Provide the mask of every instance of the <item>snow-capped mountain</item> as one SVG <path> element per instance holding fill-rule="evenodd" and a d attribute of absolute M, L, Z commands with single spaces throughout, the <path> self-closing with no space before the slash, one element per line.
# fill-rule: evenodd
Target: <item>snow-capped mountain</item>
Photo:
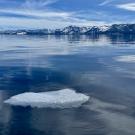
<path fill-rule="evenodd" d="M 28 30 L 25 29 L 21 30 L 1 30 L 0 33 L 3 34 L 9 34 L 26 35 L 82 35 L 99 34 L 135 34 L 135 24 L 116 24 L 112 25 L 108 26 L 110 25 L 97 26 L 83 27 L 74 26 L 70 26 L 60 29 L 50 30 L 52 29 L 44 29 Z"/>

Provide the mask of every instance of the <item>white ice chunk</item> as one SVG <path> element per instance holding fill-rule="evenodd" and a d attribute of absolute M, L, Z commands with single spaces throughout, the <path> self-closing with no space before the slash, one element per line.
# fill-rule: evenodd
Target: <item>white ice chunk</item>
<path fill-rule="evenodd" d="M 89 100 L 89 96 L 79 93 L 75 92 L 74 90 L 68 89 L 63 89 L 63 90 L 48 92 L 44 92 L 38 93 L 28 92 L 24 93 L 14 96 L 9 99 L 3 102 L 5 103 L 16 106 L 22 106 L 26 107 L 27 106 L 43 108 L 47 107 L 54 108 L 68 108 L 77 107 L 81 106 L 81 105 Z"/>
<path fill-rule="evenodd" d="M 124 56 L 119 56 L 115 58 L 116 61 L 123 62 L 131 63 L 135 63 L 135 55 L 128 55 Z"/>

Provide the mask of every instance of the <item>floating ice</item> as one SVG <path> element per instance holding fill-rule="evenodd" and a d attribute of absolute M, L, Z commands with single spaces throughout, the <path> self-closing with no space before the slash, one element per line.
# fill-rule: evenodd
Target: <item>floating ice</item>
<path fill-rule="evenodd" d="M 135 55 L 127 55 L 125 56 L 119 56 L 115 58 L 117 60 L 115 61 L 124 62 L 131 63 L 135 63 Z"/>
<path fill-rule="evenodd" d="M 45 107 L 56 108 L 68 108 L 77 107 L 81 106 L 81 105 L 89 100 L 89 96 L 80 93 L 76 93 L 74 90 L 68 89 L 63 89 L 63 90 L 48 92 L 35 93 L 31 92 L 24 93 L 14 96 L 9 99 L 3 102 L 5 103 L 16 106 L 27 106 L 43 108 Z"/>

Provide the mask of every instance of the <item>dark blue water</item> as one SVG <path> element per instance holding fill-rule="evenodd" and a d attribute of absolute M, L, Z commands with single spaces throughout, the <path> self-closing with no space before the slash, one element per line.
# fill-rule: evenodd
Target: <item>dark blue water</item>
<path fill-rule="evenodd" d="M 116 60 L 117 56 L 135 55 L 135 36 L 131 35 L 122 36 L 122 35 L 103 36 L 0 36 L 0 135 L 135 135 L 135 61 L 127 62 L 120 62 Z M 3 103 L 3 101 L 15 95 L 25 92 L 41 92 L 59 90 L 64 88 L 71 88 L 79 92 L 89 95 L 91 98 L 87 103 L 78 108 L 65 109 L 37 108 L 11 106 Z"/>

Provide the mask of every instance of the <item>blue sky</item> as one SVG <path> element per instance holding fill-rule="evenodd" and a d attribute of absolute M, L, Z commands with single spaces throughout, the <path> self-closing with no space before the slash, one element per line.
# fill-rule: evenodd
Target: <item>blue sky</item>
<path fill-rule="evenodd" d="M 117 23 L 135 23 L 135 0 L 0 0 L 0 27 L 3 28 L 58 28 L 63 27 L 69 25 L 77 25 L 82 26 L 99 25 Z"/>

